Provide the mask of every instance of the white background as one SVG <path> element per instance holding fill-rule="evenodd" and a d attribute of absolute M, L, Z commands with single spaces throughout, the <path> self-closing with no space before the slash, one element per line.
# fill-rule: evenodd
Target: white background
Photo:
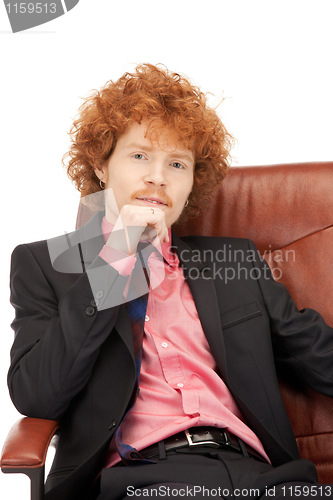
<path fill-rule="evenodd" d="M 224 99 L 219 111 L 228 128 L 238 141 L 233 153 L 235 166 L 333 159 L 332 148 L 333 77 L 332 72 L 332 1 L 260 0 L 170 0 L 80 0 L 79 4 L 67 14 L 47 24 L 22 33 L 12 34 L 4 6 L 0 4 L 0 42 L 1 64 L 0 90 L 1 192 L 2 235 L 1 240 L 1 334 L 0 389 L 1 407 L 0 440 L 2 445 L 9 427 L 19 416 L 9 400 L 6 385 L 6 377 L 13 334 L 9 325 L 13 316 L 12 308 L 8 305 L 9 291 L 8 283 L 10 253 L 17 244 L 55 236 L 74 228 L 78 197 L 61 167 L 61 156 L 66 152 L 69 141 L 67 133 L 82 98 L 92 89 L 101 87 L 108 79 L 116 79 L 140 62 L 163 63 L 170 69 L 187 75 L 206 92 L 210 90 L 215 96 L 210 99 L 213 105 Z M 2 499 L 25 500 L 29 498 L 29 483 L 24 476 L 0 474 L 0 495 Z"/>

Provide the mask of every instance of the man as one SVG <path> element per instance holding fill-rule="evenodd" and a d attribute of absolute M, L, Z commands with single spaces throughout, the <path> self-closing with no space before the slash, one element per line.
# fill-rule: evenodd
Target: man
<path fill-rule="evenodd" d="M 89 206 L 97 208 L 102 195 L 106 212 L 99 212 L 77 232 L 49 241 L 20 246 L 13 252 L 11 286 L 16 317 L 12 325 L 16 333 L 9 376 L 10 394 L 18 410 L 29 416 L 62 420 L 57 452 L 47 482 L 47 499 L 115 499 L 133 496 L 191 496 L 195 490 L 197 496 L 293 498 L 294 486 L 316 486 L 316 470 L 309 461 L 300 460 L 296 444 L 280 395 L 274 365 L 286 366 L 313 388 L 329 395 L 333 395 L 332 330 L 314 310 L 298 312 L 286 289 L 272 280 L 267 266 L 260 258 L 252 242 L 245 240 L 194 237 L 181 240 L 170 231 L 173 223 L 196 213 L 208 203 L 226 173 L 231 140 L 215 111 L 208 108 L 205 96 L 186 79 L 151 65 L 142 65 L 116 82 L 111 82 L 85 102 L 74 124 L 68 171 Z M 212 274 L 219 250 L 227 243 L 233 252 L 227 266 L 236 268 L 240 260 L 247 273 L 228 282 Z M 145 320 L 139 339 L 140 314 L 133 322 L 132 313 L 140 298 Z"/>

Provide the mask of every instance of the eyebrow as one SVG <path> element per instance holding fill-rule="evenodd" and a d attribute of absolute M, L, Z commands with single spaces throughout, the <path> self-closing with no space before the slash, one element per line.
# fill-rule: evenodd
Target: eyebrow
<path fill-rule="evenodd" d="M 132 143 L 128 145 L 127 144 L 126 149 L 136 149 L 145 150 L 149 152 L 153 151 L 153 149 L 155 149 L 148 144 Z M 176 157 L 182 159 L 190 161 L 194 161 L 194 154 L 192 159 L 188 154 L 179 152 L 179 151 L 174 150 L 176 151 L 171 151 L 170 154 L 171 155 L 174 153 Z"/>
<path fill-rule="evenodd" d="M 126 146 L 127 149 L 144 149 L 148 151 L 152 151 L 153 149 L 150 145 L 146 144 L 134 143 L 132 143 Z"/>

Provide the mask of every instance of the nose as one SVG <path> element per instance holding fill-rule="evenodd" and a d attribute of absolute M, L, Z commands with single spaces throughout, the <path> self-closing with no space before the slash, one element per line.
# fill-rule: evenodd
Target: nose
<path fill-rule="evenodd" d="M 166 186 L 167 183 L 165 175 L 165 170 L 163 165 L 162 162 L 156 161 L 157 162 L 152 162 L 149 166 L 148 170 L 145 175 L 144 181 L 147 185 L 152 186 L 160 187 L 162 186 Z"/>

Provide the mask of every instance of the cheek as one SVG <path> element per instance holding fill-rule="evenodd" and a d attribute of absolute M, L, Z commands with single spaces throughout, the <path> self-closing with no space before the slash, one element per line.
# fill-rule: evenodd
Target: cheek
<path fill-rule="evenodd" d="M 108 176 L 108 184 L 110 188 L 114 189 L 115 192 L 119 192 L 119 194 L 122 190 L 123 185 L 124 187 L 124 182 L 122 178 L 122 175 L 116 171 L 115 173 L 114 170 L 111 174 L 109 171 Z"/>
<path fill-rule="evenodd" d="M 191 171 L 188 181 L 188 193 L 189 195 L 191 191 L 192 191 L 194 183 L 194 171 Z"/>
<path fill-rule="evenodd" d="M 185 201 L 186 203 L 186 201 L 190 195 L 193 189 L 193 187 L 194 181 L 192 177 L 187 186 L 187 189 L 183 192 L 186 193 Z"/>

